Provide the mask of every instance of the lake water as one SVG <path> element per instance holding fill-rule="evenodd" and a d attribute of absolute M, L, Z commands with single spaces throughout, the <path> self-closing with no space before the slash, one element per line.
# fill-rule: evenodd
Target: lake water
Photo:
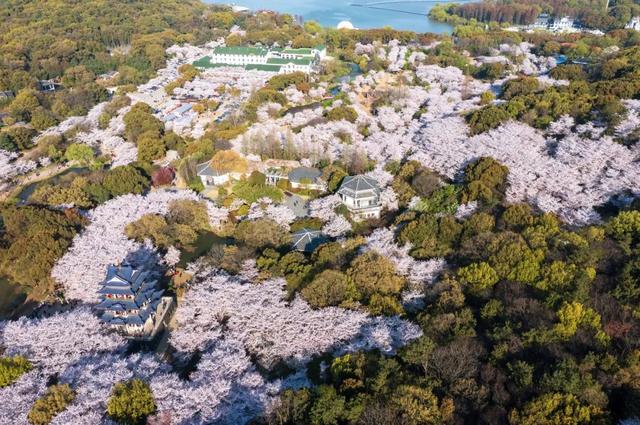
<path fill-rule="evenodd" d="M 23 303 L 26 298 L 26 294 L 22 290 L 19 285 L 11 283 L 10 281 L 4 278 L 0 277 L 0 320 L 6 319 L 14 313 L 16 309 Z"/>
<path fill-rule="evenodd" d="M 381 28 L 387 26 L 400 30 L 408 30 L 417 32 L 450 33 L 452 28 L 447 24 L 430 21 L 427 16 L 429 11 L 436 3 L 435 1 L 375 1 L 376 5 L 369 7 L 354 6 L 353 3 L 366 3 L 365 0 L 307 0 L 298 1 L 294 0 L 236 0 L 233 4 L 246 7 L 252 10 L 261 10 L 265 9 L 302 16 L 305 21 L 314 20 L 327 27 L 336 27 L 340 21 L 349 21 L 357 28 L 367 29 L 372 28 Z M 219 0 L 204 0 L 208 3 L 214 3 L 229 4 L 229 1 Z"/>
<path fill-rule="evenodd" d="M 89 174 L 91 170 L 85 167 L 74 167 L 66 170 L 61 173 L 44 180 L 32 183 L 23 188 L 17 197 L 23 202 L 27 202 L 37 188 L 45 184 L 54 184 L 52 185 L 71 182 L 75 177 Z"/>

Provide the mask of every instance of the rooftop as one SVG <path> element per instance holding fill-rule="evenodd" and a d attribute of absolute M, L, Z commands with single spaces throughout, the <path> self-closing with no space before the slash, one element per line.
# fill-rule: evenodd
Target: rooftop
<path fill-rule="evenodd" d="M 207 161 L 207 162 L 199 164 L 196 167 L 197 175 L 200 176 L 211 176 L 215 177 L 222 176 L 228 174 L 219 170 L 214 169 L 211 165 L 211 161 Z"/>
<path fill-rule="evenodd" d="M 213 52 L 214 54 L 229 55 L 242 55 L 263 56 L 267 56 L 268 50 L 263 48 L 255 47 L 233 46 L 235 47 L 218 47 L 214 48 Z"/>
<path fill-rule="evenodd" d="M 338 193 L 355 198 L 362 197 L 366 197 L 378 195 L 380 191 L 377 181 L 370 177 L 362 175 L 358 175 L 356 176 L 349 176 L 345 177 L 338 191 Z"/>
<path fill-rule="evenodd" d="M 292 170 L 288 175 L 289 181 L 294 182 L 300 182 L 303 180 L 308 180 L 314 182 L 323 174 L 319 169 L 310 167 L 299 167 Z"/>
<path fill-rule="evenodd" d="M 326 241 L 328 239 L 318 230 L 312 230 L 304 228 L 292 234 L 292 245 L 294 249 L 305 252 L 310 252 Z"/>
<path fill-rule="evenodd" d="M 244 67 L 247 71 L 254 70 L 261 71 L 274 72 L 278 72 L 282 69 L 280 65 L 268 64 L 249 64 Z"/>
<path fill-rule="evenodd" d="M 242 66 L 240 65 L 233 65 L 218 63 L 212 63 L 211 61 L 211 57 L 207 56 L 205 56 L 193 62 L 193 66 L 194 66 L 198 68 L 217 68 L 221 67 L 238 66 Z"/>
<path fill-rule="evenodd" d="M 107 275 L 99 291 L 101 302 L 95 306 L 101 312 L 100 316 L 103 322 L 114 325 L 130 324 L 135 325 L 140 325 L 146 321 L 160 302 L 164 291 L 157 288 L 157 280 L 153 278 L 152 274 L 143 268 L 135 268 L 128 264 L 124 264 L 119 267 L 111 265 L 107 268 Z"/>
<path fill-rule="evenodd" d="M 287 207 L 293 212 L 296 217 L 305 217 L 309 215 L 309 210 L 308 203 L 301 198 L 300 196 L 292 194 L 285 193 L 285 198 L 283 204 Z"/>
<path fill-rule="evenodd" d="M 294 58 L 290 59 L 278 58 L 270 58 L 267 60 L 267 64 L 274 65 L 285 65 L 289 64 L 304 65 L 309 65 L 313 63 L 313 60 L 310 58 Z"/>

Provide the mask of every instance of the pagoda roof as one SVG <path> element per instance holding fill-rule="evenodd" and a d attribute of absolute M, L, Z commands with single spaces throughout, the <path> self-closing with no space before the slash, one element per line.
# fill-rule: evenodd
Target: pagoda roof
<path fill-rule="evenodd" d="M 355 176 L 349 176 L 345 177 L 338 191 L 338 193 L 354 198 L 364 198 L 378 195 L 380 191 L 377 181 L 373 178 L 362 175 Z"/>

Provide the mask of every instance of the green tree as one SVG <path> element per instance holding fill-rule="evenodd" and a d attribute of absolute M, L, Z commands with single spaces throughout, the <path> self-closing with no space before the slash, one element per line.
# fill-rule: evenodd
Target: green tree
<path fill-rule="evenodd" d="M 31 363 L 25 358 L 21 356 L 15 356 L 11 357 L 0 357 L 0 388 L 3 388 L 11 384 L 24 374 L 32 369 Z"/>
<path fill-rule="evenodd" d="M 354 301 L 358 296 L 354 285 L 345 274 L 339 271 L 328 269 L 315 276 L 312 282 L 301 290 L 301 295 L 312 307 L 321 308 L 331 306 L 338 306 L 345 302 Z"/>
<path fill-rule="evenodd" d="M 50 276 L 51 269 L 55 263 L 66 251 L 76 233 L 84 222 L 78 215 L 71 211 L 64 212 L 33 206 L 7 206 L 0 210 L 4 226 L 4 233 L 0 236 L 2 244 L 0 248 L 0 272 L 15 282 L 31 289 L 38 288 L 44 290 L 49 290 L 52 283 Z M 38 293 L 36 292 L 31 295 L 37 297 Z"/>
<path fill-rule="evenodd" d="M 64 159 L 69 162 L 75 162 L 81 165 L 88 165 L 92 163 L 95 157 L 95 153 L 91 147 L 87 145 L 79 143 L 73 143 L 67 147 L 64 155 Z"/>
<path fill-rule="evenodd" d="M 29 121 L 31 120 L 31 116 L 40 105 L 40 102 L 37 96 L 37 91 L 30 89 L 22 89 L 16 96 L 9 106 L 11 113 L 17 120 Z"/>
<path fill-rule="evenodd" d="M 32 112 L 31 117 L 30 124 L 38 131 L 43 131 L 50 127 L 55 126 L 58 122 L 53 113 L 49 111 L 42 107 L 38 107 Z"/>
<path fill-rule="evenodd" d="M 521 360 L 517 360 L 508 364 L 507 368 L 509 372 L 509 376 L 511 380 L 520 390 L 524 390 L 530 388 L 533 382 L 534 367 L 530 364 L 526 362 Z"/>
<path fill-rule="evenodd" d="M 130 193 L 141 194 L 151 185 L 149 179 L 136 168 L 130 165 L 125 165 L 116 167 L 108 171 L 105 176 L 103 182 L 104 187 L 112 197 L 116 197 L 122 195 Z"/>
<path fill-rule="evenodd" d="M 234 233 L 234 237 L 248 247 L 254 249 L 258 249 L 266 247 L 279 247 L 290 243 L 290 235 L 279 225 L 274 220 L 263 218 L 262 219 L 242 221 L 237 227 Z"/>
<path fill-rule="evenodd" d="M 509 422 L 514 425 L 538 425 L 542 424 L 557 425 L 583 425 L 592 424 L 594 425 L 607 423 L 605 412 L 601 409 L 595 406 L 581 403 L 575 396 L 569 394 L 553 393 L 548 393 L 540 396 L 525 405 L 521 411 L 513 410 L 509 416 Z"/>
<path fill-rule="evenodd" d="M 338 106 L 326 112 L 326 118 L 330 121 L 336 121 L 345 120 L 354 124 L 357 119 L 358 115 L 356 111 L 352 107 L 348 106 Z"/>
<path fill-rule="evenodd" d="M 212 24 L 213 27 L 217 28 L 230 29 L 234 22 L 234 15 L 229 12 L 222 11 L 220 12 L 211 13 L 208 17 L 208 21 Z"/>
<path fill-rule="evenodd" d="M 461 283 L 468 285 L 473 292 L 480 292 L 484 290 L 492 288 L 499 280 L 497 272 L 486 262 L 482 262 L 478 263 L 473 263 L 469 266 L 458 269 L 457 275 Z"/>
<path fill-rule="evenodd" d="M 442 423 L 443 419 L 438 404 L 437 398 L 430 389 L 416 386 L 402 385 L 395 392 L 392 401 L 398 408 L 407 424 L 412 425 L 437 425 Z"/>
<path fill-rule="evenodd" d="M 7 130 L 7 133 L 13 142 L 19 150 L 25 150 L 30 149 L 33 145 L 33 137 L 37 134 L 34 130 L 28 127 L 24 126 L 15 126 Z"/>
<path fill-rule="evenodd" d="M 270 412 L 268 419 L 269 424 L 280 425 L 292 425 L 296 424 L 309 423 L 308 415 L 307 413 L 309 409 L 311 401 L 311 393 L 307 388 L 296 391 L 287 389 L 282 392 L 278 401 Z"/>
<path fill-rule="evenodd" d="M 508 173 L 508 168 L 502 165 L 494 159 L 489 157 L 483 157 L 465 167 L 465 182 L 466 186 L 462 194 L 462 203 L 467 203 L 474 200 L 482 201 L 491 204 L 501 200 L 504 196 L 504 192 L 506 189 Z"/>
<path fill-rule="evenodd" d="M 7 132 L 0 132 L 0 149 L 12 152 L 14 152 L 18 150 L 18 148 L 10 136 Z"/>
<path fill-rule="evenodd" d="M 402 350 L 400 353 L 400 357 L 406 362 L 421 369 L 425 375 L 427 374 L 429 361 L 430 356 L 436 345 L 432 339 L 423 335 L 406 346 Z"/>
<path fill-rule="evenodd" d="M 322 385 L 316 389 L 316 394 L 317 394 L 309 413 L 310 421 L 311 425 L 337 425 L 346 417 L 346 401 L 344 397 L 338 394 L 332 386 Z"/>
<path fill-rule="evenodd" d="M 72 87 L 83 86 L 87 84 L 92 83 L 95 79 L 95 74 L 87 69 L 85 65 L 78 65 L 66 69 L 62 78 L 62 84 L 66 87 Z"/>
<path fill-rule="evenodd" d="M 163 140 L 158 137 L 156 133 L 152 132 L 146 132 L 139 137 L 137 142 L 138 152 L 138 161 L 146 162 L 150 162 L 164 157 L 166 153 L 166 148 Z"/>
<path fill-rule="evenodd" d="M 624 211 L 609 222 L 606 228 L 609 235 L 619 242 L 622 247 L 628 252 L 629 252 L 640 244 L 640 211 Z"/>
<path fill-rule="evenodd" d="M 503 107 L 491 105 L 475 111 L 467 115 L 467 121 L 470 127 L 470 131 L 472 135 L 479 134 L 498 127 L 501 124 L 511 118 L 508 112 Z"/>
<path fill-rule="evenodd" d="M 370 251 L 355 258 L 347 272 L 347 274 L 353 281 L 357 290 L 363 299 L 367 300 L 375 293 L 386 295 L 398 295 L 404 287 L 406 283 L 405 279 L 397 274 L 394 264 L 388 259 L 374 252 Z"/>
<path fill-rule="evenodd" d="M 156 411 L 156 403 L 152 392 L 148 384 L 138 378 L 132 380 L 115 384 L 112 390 L 107 405 L 107 412 L 110 418 L 121 424 L 134 425 L 144 423 L 147 417 Z"/>
<path fill-rule="evenodd" d="M 31 425 L 48 425 L 56 415 L 60 413 L 66 409 L 67 405 L 71 403 L 75 397 L 75 393 L 71 387 L 67 384 L 61 384 L 52 386 L 48 388 L 46 393 L 35 402 L 28 414 L 28 420 Z"/>
<path fill-rule="evenodd" d="M 125 133 L 129 141 L 136 143 L 141 135 L 145 133 L 149 134 L 153 134 L 160 138 L 164 128 L 164 124 L 159 120 L 153 116 L 153 110 L 149 105 L 140 102 L 134 105 L 131 109 L 124 117 L 125 129 Z"/>

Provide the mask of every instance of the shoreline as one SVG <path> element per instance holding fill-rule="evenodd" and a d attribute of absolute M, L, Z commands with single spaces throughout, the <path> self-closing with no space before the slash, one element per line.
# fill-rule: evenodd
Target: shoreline
<path fill-rule="evenodd" d="M 246 0 L 238 3 L 213 0 L 203 0 L 206 4 L 230 6 L 238 11 L 245 11 L 253 13 L 261 11 L 267 11 L 275 13 L 288 14 L 303 21 L 314 21 L 326 28 L 335 29 L 340 22 L 349 22 L 359 29 L 381 29 L 387 27 L 400 31 L 411 31 L 417 33 L 452 34 L 453 26 L 447 23 L 435 21 L 429 17 L 429 12 L 436 3 L 410 1 L 398 2 L 396 7 L 379 7 L 374 5 L 370 6 L 347 0 L 331 0 L 325 3 L 318 0 L 311 0 L 302 4 L 297 4 L 284 0 L 273 0 L 263 3 L 256 0 Z M 469 0 L 462 0 L 462 4 Z"/>

